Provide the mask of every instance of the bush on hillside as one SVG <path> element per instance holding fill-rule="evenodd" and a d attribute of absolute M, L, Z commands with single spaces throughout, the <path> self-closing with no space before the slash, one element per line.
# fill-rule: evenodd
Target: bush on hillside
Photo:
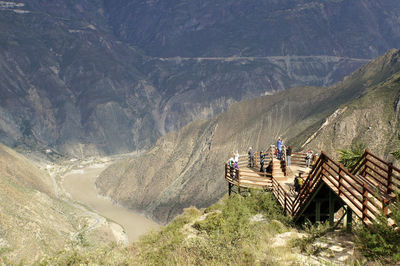
<path fill-rule="evenodd" d="M 365 145 L 361 143 L 360 143 L 352 145 L 350 148 L 344 149 L 340 149 L 339 152 L 339 162 L 345 167 L 349 169 L 350 169 L 355 166 L 355 165 L 361 157 L 363 154 L 365 150 Z"/>
<path fill-rule="evenodd" d="M 147 234 L 129 248 L 120 247 L 116 245 L 104 248 L 90 247 L 81 243 L 87 243 L 78 239 L 79 243 L 67 247 L 53 256 L 46 256 L 38 260 L 35 264 L 42 265 L 78 265 L 82 264 L 117 265 L 192 265 L 196 264 L 205 265 L 237 264 L 242 265 L 252 265 L 259 261 L 273 265 L 274 255 L 270 254 L 270 239 L 276 234 L 287 230 L 285 224 L 290 224 L 290 218 L 286 217 L 283 211 L 272 194 L 261 191 L 250 191 L 246 197 L 236 194 L 202 211 L 193 207 L 186 209 L 183 214 L 175 218 L 170 224 L 158 231 Z M 256 215 L 262 219 L 254 221 Z"/>
<path fill-rule="evenodd" d="M 364 256 L 371 259 L 379 261 L 383 263 L 400 263 L 400 232 L 398 226 L 400 223 L 400 203 L 398 195 L 395 201 L 390 204 L 389 208 L 392 212 L 391 218 L 395 221 L 396 227 L 388 226 L 388 219 L 382 214 L 377 218 L 370 227 L 368 227 L 361 225 L 356 229 L 357 238 L 357 242 L 360 249 Z"/>
<path fill-rule="evenodd" d="M 221 202 L 206 209 L 201 216 L 197 213 L 197 218 L 192 219 L 192 225 L 188 224 L 177 227 L 173 225 L 177 219 L 161 231 L 150 236 L 146 236 L 138 245 L 139 251 L 140 263 L 153 264 L 204 264 L 208 265 L 219 264 L 255 264 L 258 252 L 265 254 L 265 250 L 259 251 L 260 247 L 267 245 L 269 237 L 273 234 L 285 230 L 284 223 L 289 223 L 289 219 L 285 215 L 272 194 L 259 191 L 250 191 L 246 197 L 235 194 Z M 260 213 L 269 222 L 255 223 L 251 218 Z M 279 222 L 270 222 L 274 220 L 282 220 Z"/>

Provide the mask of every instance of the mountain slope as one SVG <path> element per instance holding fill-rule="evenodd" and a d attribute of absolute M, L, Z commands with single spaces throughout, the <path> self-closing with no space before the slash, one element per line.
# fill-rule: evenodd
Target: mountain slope
<path fill-rule="evenodd" d="M 114 30 L 120 38 L 141 48 L 150 55 L 165 57 L 181 56 L 190 57 L 300 55 L 329 55 L 362 58 L 370 58 L 377 57 L 391 48 L 398 47 L 400 39 L 399 23 L 400 5 L 397 0 L 355 0 L 351 1 L 335 0 L 318 1 L 312 0 L 294 0 L 286 1 L 264 0 L 255 1 L 247 0 L 216 2 L 211 0 L 199 2 L 176 0 L 172 1 L 119 0 L 105 3 L 106 14 L 110 20 Z"/>
<path fill-rule="evenodd" d="M 386 107 L 394 109 L 399 93 L 398 74 L 400 70 L 400 51 L 394 50 L 372 61 L 352 74 L 343 81 L 330 87 L 307 87 L 295 88 L 268 96 L 233 104 L 227 111 L 208 121 L 198 121 L 190 124 L 175 134 L 171 133 L 162 138 L 147 152 L 138 158 L 124 160 L 113 165 L 103 172 L 96 182 L 103 194 L 130 208 L 144 210 L 158 221 L 165 222 L 169 221 L 185 207 L 192 205 L 203 207 L 220 198 L 226 191 L 226 184 L 223 178 L 223 164 L 235 150 L 246 151 L 250 145 L 258 149 L 264 149 L 276 140 L 278 136 L 284 136 L 286 143 L 294 144 L 296 149 L 301 149 L 301 145 L 320 128 L 327 118 L 339 108 L 356 105 L 359 98 L 368 96 L 371 91 L 381 97 L 387 103 Z M 382 154 L 393 141 L 394 134 L 388 136 L 385 143 L 374 142 L 386 139 L 373 137 L 381 132 L 380 122 L 370 124 L 371 128 L 366 134 L 373 151 Z M 387 116 L 386 109 L 366 108 L 363 113 L 371 112 L 383 122 L 392 125 L 393 132 L 398 132 L 397 116 Z M 333 140 L 335 149 L 346 146 L 349 142 L 356 141 L 358 135 L 348 135 L 345 141 Z M 364 128 L 362 119 L 352 121 L 352 128 Z M 392 93 L 382 93 L 382 84 L 386 85 Z M 321 138 L 319 149 L 327 147 Z"/>
<path fill-rule="evenodd" d="M 231 45 L 246 39 L 247 24 L 231 24 L 238 29 L 232 32 L 225 50 L 217 43 L 201 44 L 208 39 L 196 35 L 190 42 L 186 37 L 182 39 L 194 52 L 202 50 L 195 48 L 197 44 L 210 50 L 187 59 L 185 49 L 168 41 L 168 45 L 182 51 L 173 58 L 156 57 L 144 48 L 152 47 L 153 37 L 140 38 L 132 47 L 132 38 L 125 39 L 119 25 L 126 30 L 142 31 L 158 39 L 165 31 L 154 25 L 164 22 L 158 19 L 164 8 L 177 7 L 177 11 L 186 15 L 195 13 L 191 6 L 196 4 L 179 2 L 157 3 L 134 1 L 72 1 L 58 0 L 47 2 L 37 0 L 17 2 L 11 2 L 0 6 L 0 126 L 0 141 L 11 146 L 20 146 L 30 149 L 53 147 L 62 152 L 82 157 L 88 154 L 105 154 L 122 153 L 150 147 L 158 138 L 168 132 L 176 130 L 196 119 L 208 119 L 224 110 L 234 102 L 276 92 L 294 86 L 326 86 L 338 81 L 365 63 L 370 54 L 323 52 L 294 52 L 275 53 L 275 48 L 269 52 L 231 53 Z M 398 23 L 395 16 L 398 4 L 390 2 L 386 3 L 366 3 L 362 13 L 372 12 L 374 18 L 380 21 L 377 25 L 386 29 L 373 42 L 380 40 L 386 44 L 370 44 L 378 50 L 392 46 L 396 43 Z M 254 13 L 254 17 L 245 14 L 255 9 L 272 8 L 272 15 L 284 10 L 290 18 L 293 13 L 288 9 L 293 4 L 303 6 L 309 2 L 277 3 L 271 4 L 267 1 L 254 5 L 244 1 L 233 8 L 232 18 L 207 26 L 209 30 L 224 33 L 224 28 L 242 11 L 250 21 L 257 20 L 261 12 Z M 366 24 L 362 29 L 369 34 L 361 34 L 362 44 L 370 42 L 371 36 L 377 37 L 377 27 Z M 206 2 L 198 15 L 207 17 L 216 5 Z M 314 7 L 310 9 L 296 8 L 293 14 L 307 10 L 314 10 L 318 21 L 323 13 Z M 255 47 L 248 50 L 266 49 L 271 46 L 263 42 L 252 42 Z M 346 13 L 342 2 L 325 4 L 337 5 L 335 13 L 342 14 Z M 217 9 L 224 13 L 233 3 L 224 3 Z M 319 23 L 307 23 L 307 27 L 298 33 L 306 37 L 308 28 Z M 341 48 L 357 47 L 358 41 Z M 258 26 L 250 31 L 252 36 L 259 30 Z M 305 42 L 292 40 L 300 47 Z M 302 22 L 305 17 L 300 15 L 298 23 Z M 171 37 L 175 36 L 167 30 L 166 34 Z M 315 47 L 308 47 L 313 51 L 317 51 Z"/>
<path fill-rule="evenodd" d="M 78 236 L 85 234 L 85 241 L 100 241 L 105 244 L 113 238 L 111 232 L 107 231 L 107 222 L 93 215 L 80 206 L 75 205 L 67 200 L 58 199 L 58 195 L 55 195 L 54 185 L 52 180 L 45 170 L 40 169 L 20 154 L 1 144 L 0 145 L 0 259 L 1 264 L 11 264 L 11 262 L 31 263 L 40 256 L 53 254 L 71 243 L 77 247 L 81 247 Z M 98 219 L 97 226 L 93 226 L 95 223 L 94 219 Z M 86 229 L 91 226 L 91 233 Z"/>
<path fill-rule="evenodd" d="M 55 199 L 54 193 L 51 180 L 47 173 L 37 168 L 21 155 L 11 150 L 3 145 L 0 145 L 0 200 L 3 204 L 0 204 L 0 255 L 5 258 L 21 259 L 24 258 L 30 260 L 44 252 L 55 251 L 63 246 L 72 233 L 76 231 L 80 219 L 74 221 L 73 217 L 73 213 L 77 214 L 75 210 L 62 202 Z"/>

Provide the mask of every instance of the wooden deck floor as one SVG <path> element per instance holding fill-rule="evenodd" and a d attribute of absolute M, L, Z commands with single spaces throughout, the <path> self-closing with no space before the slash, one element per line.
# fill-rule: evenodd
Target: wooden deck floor
<path fill-rule="evenodd" d="M 270 178 L 266 177 L 267 173 L 264 174 L 260 172 L 258 167 L 248 168 L 250 167 L 240 167 L 240 177 L 241 175 L 240 182 L 241 186 L 249 187 L 260 188 L 267 186 L 271 183 Z M 296 192 L 294 190 L 294 178 L 301 173 L 303 178 L 306 178 L 311 169 L 294 165 L 290 165 L 292 166 L 288 166 L 288 171 L 287 176 L 283 177 L 280 176 L 278 177 L 273 176 L 279 183 L 286 192 L 294 198 L 296 196 Z"/>

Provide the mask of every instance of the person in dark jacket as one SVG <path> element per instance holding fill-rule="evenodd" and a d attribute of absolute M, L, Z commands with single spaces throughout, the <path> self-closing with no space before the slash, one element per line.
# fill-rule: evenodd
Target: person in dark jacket
<path fill-rule="evenodd" d="M 260 170 L 260 172 L 264 172 L 264 162 L 265 154 L 264 156 L 263 151 L 260 151 L 260 167 L 261 165 Z"/>
<path fill-rule="evenodd" d="M 290 164 L 291 166 L 291 161 L 292 147 L 290 144 L 286 150 L 286 157 L 288 167 Z"/>

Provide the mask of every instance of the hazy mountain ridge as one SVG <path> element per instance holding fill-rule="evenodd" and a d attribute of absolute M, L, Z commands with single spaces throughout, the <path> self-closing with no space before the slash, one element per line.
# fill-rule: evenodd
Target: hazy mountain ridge
<path fill-rule="evenodd" d="M 312 85 L 330 85 L 366 62 L 365 59 L 329 56 L 297 56 L 275 57 L 265 56 L 224 58 L 225 53 L 213 53 L 218 58 L 183 58 L 184 54 L 175 58 L 163 58 L 151 57 L 136 47 L 130 46 L 116 34 L 115 24 L 130 11 L 130 7 L 125 9 L 127 2 L 73 1 L 56 0 L 49 3 L 36 0 L 17 2 L 25 6 L 18 6 L 18 12 L 11 8 L 1 9 L 0 25 L 3 30 L 0 35 L 0 141 L 8 145 L 28 145 L 27 149 L 52 146 L 62 152 L 82 157 L 88 154 L 121 153 L 150 147 L 159 137 L 168 132 L 176 130 L 196 119 L 207 119 L 223 111 L 234 102 L 285 89 L 295 86 Z M 124 27 L 144 30 L 140 25 L 123 23 Z M 132 0 L 131 5 L 143 8 Z M 395 11 L 395 6 L 387 5 Z M 115 10 L 124 9 L 120 13 Z M 393 31 L 397 24 L 393 23 Z M 385 11 L 387 6 L 381 6 Z M 257 45 L 265 46 L 263 42 Z"/>
<path fill-rule="evenodd" d="M 119 37 L 143 49 L 150 55 L 166 57 L 181 56 L 187 57 L 226 56 L 260 56 L 283 55 L 328 55 L 361 58 L 370 58 L 377 57 L 391 48 L 397 47 L 400 40 L 400 29 L 399 22 L 400 6 L 396 0 L 377 0 L 335 1 L 295 0 L 287 1 L 263 0 L 255 2 L 248 0 L 217 2 L 213 1 L 191 2 L 179 0 L 169 1 L 150 1 L 140 0 L 128 1 L 119 0 L 105 3 L 106 13 L 114 30 Z"/>
<path fill-rule="evenodd" d="M 375 108 L 381 101 L 372 106 L 362 106 L 362 116 L 349 121 L 341 120 L 343 126 L 358 129 L 346 139 L 341 138 L 329 140 L 334 144 L 322 145 L 326 139 L 322 133 L 307 146 L 317 150 L 326 149 L 333 157 L 337 149 L 347 147 L 350 143 L 365 139 L 373 152 L 386 157 L 388 148 L 393 144 L 398 132 L 397 116 L 384 114 L 392 107 L 392 113 L 399 94 L 398 73 L 400 69 L 400 51 L 392 50 L 383 56 L 372 61 L 352 74 L 343 81 L 327 88 L 308 87 L 296 88 L 281 92 L 271 96 L 266 96 L 233 104 L 226 112 L 207 122 L 197 122 L 191 123 L 175 134 L 171 133 L 158 140 L 155 146 L 139 158 L 128 159 L 115 164 L 103 172 L 97 181 L 97 185 L 103 193 L 128 207 L 145 211 L 157 220 L 163 222 L 169 221 L 185 207 L 192 205 L 204 207 L 220 198 L 226 191 L 226 183 L 223 178 L 223 164 L 234 150 L 246 151 L 249 146 L 259 149 L 264 149 L 276 140 L 278 136 L 284 136 L 286 141 L 300 149 L 302 144 L 319 129 L 326 119 L 339 108 L 354 109 L 360 99 L 375 99 L 371 91 L 382 98 L 382 102 L 390 103 L 385 108 Z M 369 116 L 373 119 L 381 119 L 383 123 L 370 123 L 371 130 L 365 132 L 363 116 Z M 379 127 L 383 124 L 391 124 L 389 131 L 394 131 L 384 143 L 379 142 L 385 140 L 386 133 Z M 391 84 L 387 89 L 381 84 Z M 381 93 L 391 89 L 391 93 Z"/>

